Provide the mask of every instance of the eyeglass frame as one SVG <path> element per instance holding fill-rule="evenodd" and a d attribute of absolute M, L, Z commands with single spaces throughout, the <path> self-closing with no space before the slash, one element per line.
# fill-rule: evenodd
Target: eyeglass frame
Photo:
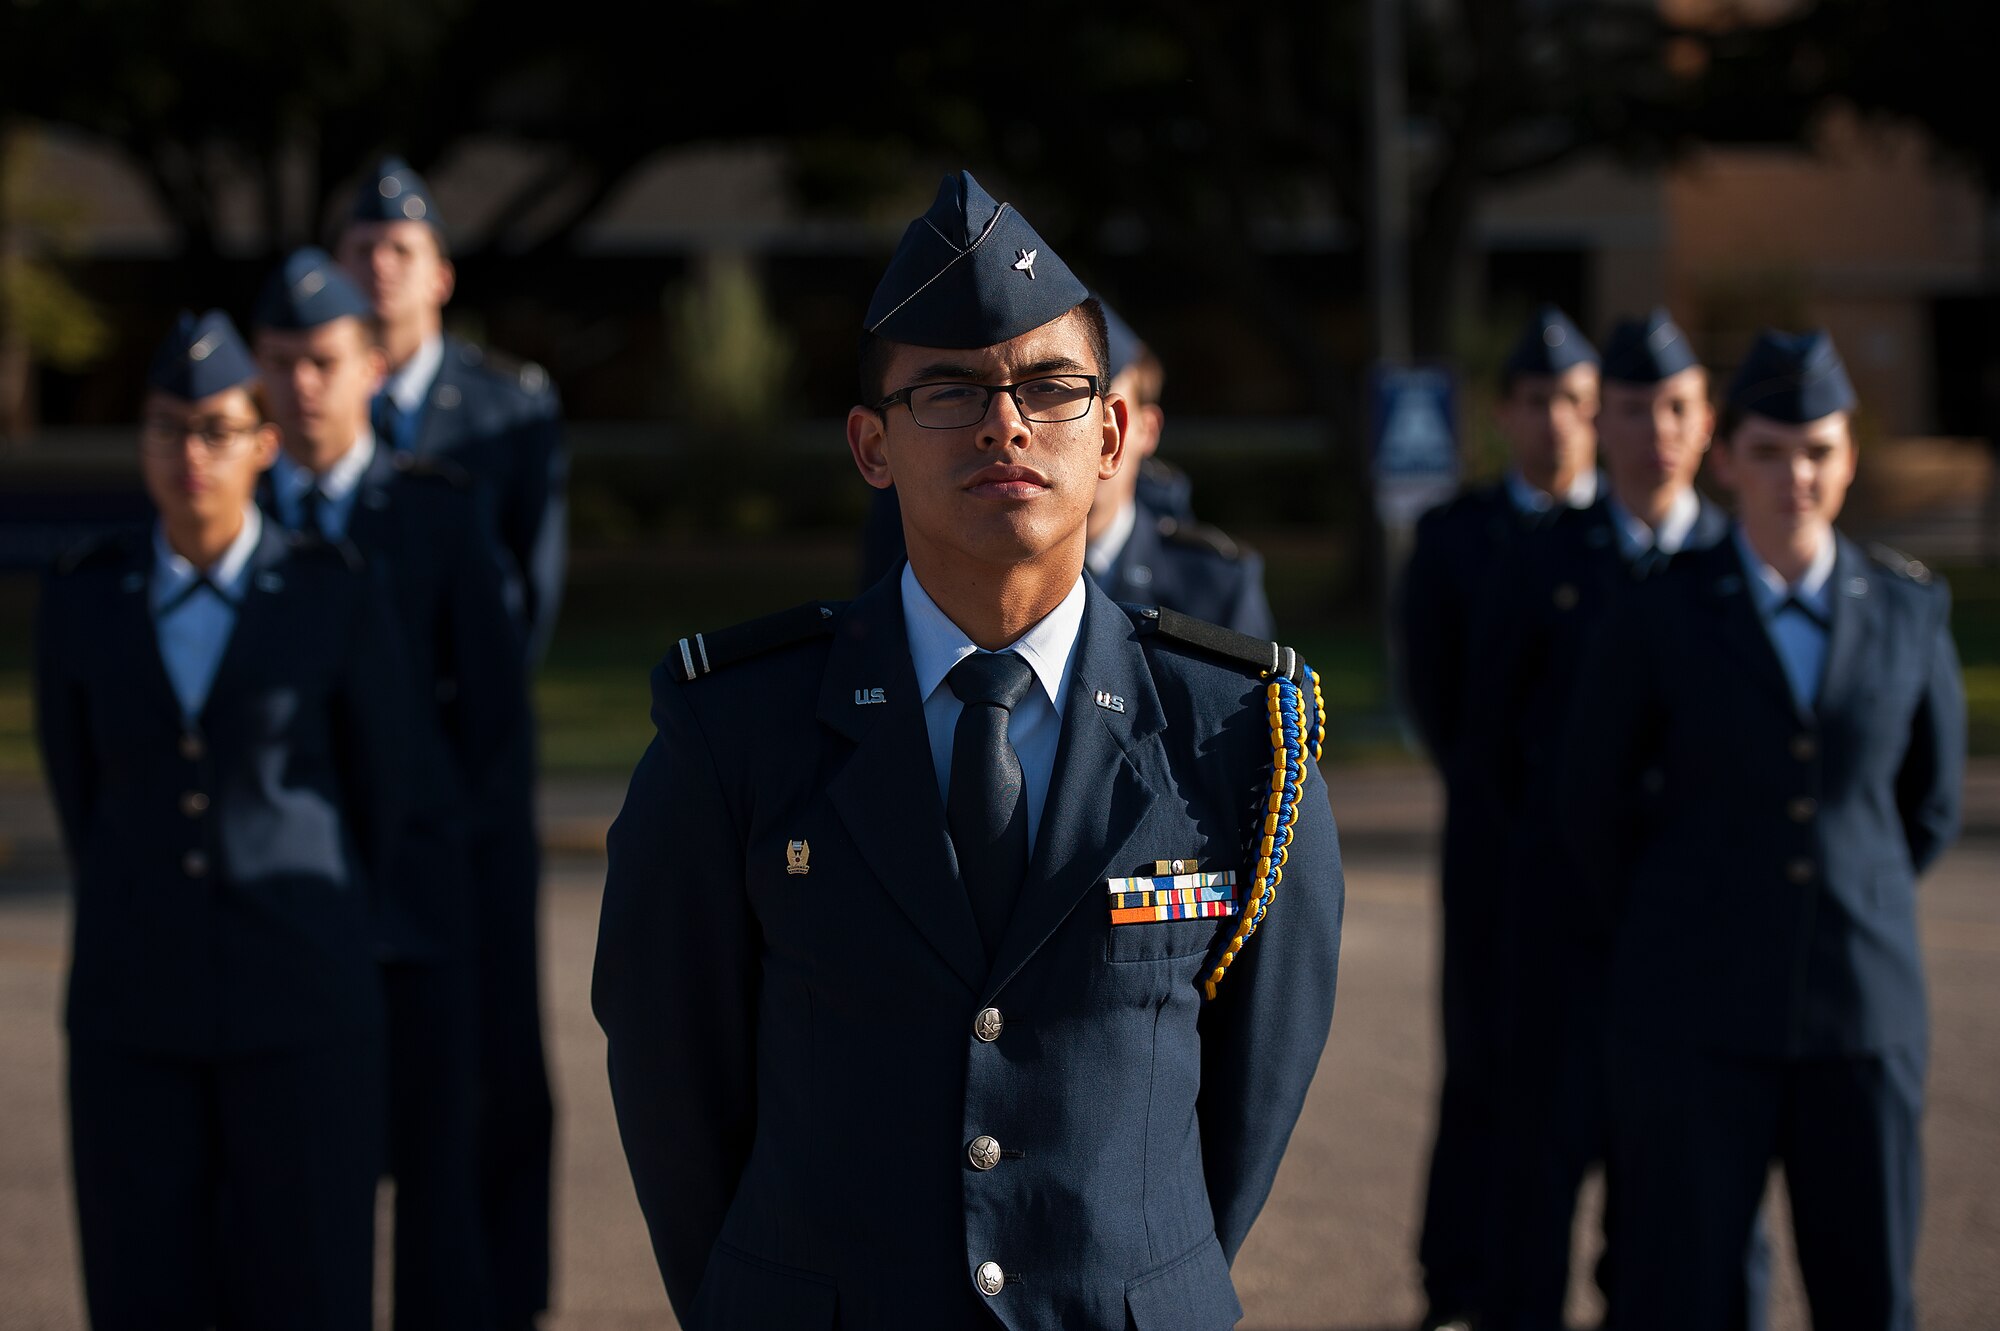
<path fill-rule="evenodd" d="M 205 454 L 219 456 L 232 451 L 246 438 L 253 436 L 266 425 L 265 421 L 254 421 L 248 424 L 232 425 L 219 439 L 215 422 L 198 423 L 190 421 L 168 423 L 162 420 L 145 420 L 140 423 L 139 440 L 141 449 L 164 454 L 184 445 L 190 435 L 198 436 Z"/>
<path fill-rule="evenodd" d="M 991 408 L 994 394 L 1005 391 L 1023 419 L 1036 424 L 1058 424 L 1081 419 L 1088 414 L 1090 404 L 1103 396 L 1105 380 L 1101 375 L 1054 373 L 1037 375 L 1017 383 L 985 384 L 946 379 L 931 380 L 907 386 L 889 394 L 875 404 L 875 410 L 883 412 L 900 403 L 910 409 L 912 422 L 920 428 L 939 430 L 966 428 L 983 420 Z M 985 394 L 978 416 L 961 425 L 930 426 L 918 419 L 910 395 L 925 388 L 945 386 L 981 389 Z M 1050 420 L 1031 418 L 1017 393 L 1023 385 L 1046 381 L 1080 379 L 1085 381 L 1090 391 L 1075 416 Z"/>

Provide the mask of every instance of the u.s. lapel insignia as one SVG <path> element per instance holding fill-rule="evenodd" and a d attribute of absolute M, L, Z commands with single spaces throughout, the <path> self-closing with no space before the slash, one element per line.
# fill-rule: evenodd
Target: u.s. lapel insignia
<path fill-rule="evenodd" d="M 1556 588 L 1553 595 L 1554 604 L 1558 610 L 1567 611 L 1574 609 L 1579 602 L 1580 592 L 1575 584 L 1565 583 Z"/>
<path fill-rule="evenodd" d="M 810 847 L 808 841 L 801 839 L 796 839 L 788 842 L 786 849 L 786 872 L 791 875 L 807 875 L 810 871 Z"/>
<path fill-rule="evenodd" d="M 1122 714 L 1126 712 L 1125 700 L 1121 697 L 1099 689 L 1095 694 L 1096 705 L 1103 709 Z"/>
<path fill-rule="evenodd" d="M 1856 576 L 1849 579 L 1845 587 L 1845 595 L 1857 598 L 1866 596 L 1868 592 L 1868 583 L 1866 577 Z"/>
<path fill-rule="evenodd" d="M 265 571 L 258 574 L 255 579 L 255 585 L 259 590 L 269 593 L 275 593 L 283 589 L 283 580 L 281 576 L 274 572 Z"/>
<path fill-rule="evenodd" d="M 1012 266 L 1015 270 L 1025 272 L 1030 281 L 1034 280 L 1034 266 L 1038 257 L 1038 250 L 1021 249 L 1017 251 L 1017 258 Z"/>
<path fill-rule="evenodd" d="M 866 689 L 854 689 L 854 703 L 858 706 L 886 704 L 886 698 L 884 689 L 880 687 Z"/>

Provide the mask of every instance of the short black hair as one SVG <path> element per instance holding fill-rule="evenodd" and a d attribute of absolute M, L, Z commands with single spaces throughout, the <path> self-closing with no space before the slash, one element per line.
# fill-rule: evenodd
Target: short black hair
<path fill-rule="evenodd" d="M 864 332 L 860 339 L 858 383 L 860 402 L 871 407 L 882 400 L 888 393 L 886 378 L 889 364 L 899 343 L 870 332 Z M 1064 315 L 1082 313 L 1099 379 L 1108 381 L 1109 354 L 1107 325 L 1101 303 L 1095 296 L 1089 297 Z"/>

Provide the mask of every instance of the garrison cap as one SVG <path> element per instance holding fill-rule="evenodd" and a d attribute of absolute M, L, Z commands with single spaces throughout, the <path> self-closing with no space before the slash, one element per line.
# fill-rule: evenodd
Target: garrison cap
<path fill-rule="evenodd" d="M 260 378 L 256 363 L 231 320 L 221 310 L 212 310 L 199 317 L 184 311 L 157 349 L 146 376 L 147 387 L 191 403 Z"/>
<path fill-rule="evenodd" d="M 443 223 L 426 182 L 403 158 L 391 155 L 381 159 L 357 189 L 349 220 L 371 222 L 422 221 L 442 231 Z"/>
<path fill-rule="evenodd" d="M 1123 319 L 1099 296 L 1100 306 L 1104 316 L 1108 338 L 1108 357 L 1107 378 L 1114 379 L 1135 363 L 1140 357 L 1144 348 L 1143 342 Z"/>
<path fill-rule="evenodd" d="M 313 329 L 343 317 L 374 318 L 375 310 L 367 299 L 324 250 L 309 246 L 293 251 L 265 282 L 254 307 L 252 322 L 254 327 L 287 330 Z"/>
<path fill-rule="evenodd" d="M 1858 402 L 1832 337 L 1822 329 L 1793 334 L 1766 328 L 1760 335 L 1729 386 L 1726 401 L 1729 407 L 1789 424 L 1804 424 L 1841 411 L 1851 411 Z"/>
<path fill-rule="evenodd" d="M 996 202 L 967 171 L 945 176 L 930 210 L 910 223 L 873 296 L 863 323 L 866 331 L 898 343 L 940 348 L 981 348 L 1001 343 L 1060 317 L 1086 300 L 1091 293 L 1010 204 Z"/>
<path fill-rule="evenodd" d="M 1557 376 L 1579 364 L 1598 364 L 1598 351 L 1562 310 L 1553 304 L 1544 304 L 1537 309 L 1505 358 L 1501 367 L 1502 380 L 1506 385 L 1523 376 Z"/>
<path fill-rule="evenodd" d="M 1644 319 L 1629 319 L 1619 322 L 1608 337 L 1603 353 L 1601 371 L 1603 379 L 1647 386 L 1701 365 L 1688 339 L 1664 307 L 1656 307 Z"/>

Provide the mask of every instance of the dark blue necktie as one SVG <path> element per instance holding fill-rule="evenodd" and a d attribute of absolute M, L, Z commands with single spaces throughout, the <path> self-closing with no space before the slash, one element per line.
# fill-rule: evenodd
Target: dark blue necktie
<path fill-rule="evenodd" d="M 371 425 L 379 441 L 388 444 L 395 452 L 407 452 L 413 447 L 416 413 L 403 411 L 387 391 L 382 391 L 374 398 L 371 411 Z"/>
<path fill-rule="evenodd" d="M 156 613 L 157 618 L 163 619 L 188 603 L 198 594 L 205 591 L 213 595 L 227 607 L 234 609 L 236 602 L 203 572 L 161 604 Z"/>
<path fill-rule="evenodd" d="M 1827 617 L 1819 611 L 1793 594 L 1779 604 L 1773 613 L 1773 619 L 1788 612 L 1796 612 L 1816 627 L 1824 631 L 1828 625 Z"/>
<path fill-rule="evenodd" d="M 1655 544 L 1651 544 L 1637 554 L 1631 564 L 1631 571 L 1635 579 L 1645 579 L 1666 566 L 1672 556 Z"/>
<path fill-rule="evenodd" d="M 963 706 L 954 734 L 946 810 L 949 831 L 990 964 L 1001 941 L 1027 868 L 1029 844 L 1026 793 L 1018 757 L 1008 737 L 1009 716 L 1034 682 L 1032 667 L 1017 653 L 976 653 L 961 660 L 946 678 Z"/>
<path fill-rule="evenodd" d="M 299 502 L 299 529 L 317 535 L 324 535 L 323 518 L 324 493 L 315 482 L 305 490 Z"/>

